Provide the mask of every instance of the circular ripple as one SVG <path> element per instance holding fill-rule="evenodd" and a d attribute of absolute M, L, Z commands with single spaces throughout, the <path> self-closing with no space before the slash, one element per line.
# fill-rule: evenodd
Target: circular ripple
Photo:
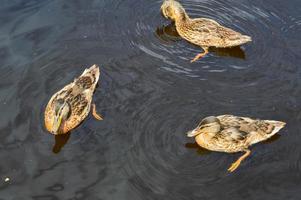
<path fill-rule="evenodd" d="M 194 56 L 202 51 L 202 49 L 183 40 L 178 36 L 172 24 L 161 15 L 160 8 L 162 1 L 140 2 L 131 3 L 130 7 L 136 7 L 130 15 L 129 24 L 126 25 L 118 23 L 119 31 L 131 48 L 138 52 L 143 52 L 154 58 L 153 65 L 169 71 L 183 74 L 192 77 L 198 77 L 204 79 L 203 72 L 224 73 L 243 70 L 248 72 L 257 70 L 261 66 L 265 66 L 265 70 L 268 70 L 275 65 L 275 58 L 280 57 L 282 52 L 278 49 L 283 42 L 280 32 L 284 22 L 281 18 L 275 14 L 274 9 L 268 3 L 248 1 L 244 2 L 226 1 L 217 0 L 213 1 L 196 1 L 189 0 L 181 2 L 189 15 L 194 18 L 199 17 L 205 17 L 213 19 L 224 25 L 242 33 L 251 36 L 253 41 L 240 47 L 223 49 L 218 49 L 212 48 L 210 54 L 204 58 L 193 64 L 189 62 Z M 162 62 L 158 65 L 158 60 Z"/>
<path fill-rule="evenodd" d="M 226 156 L 219 154 L 211 155 L 207 150 L 202 150 L 194 145 L 187 143 L 185 126 L 189 125 L 189 119 L 187 120 L 184 113 L 193 112 L 195 105 L 187 106 L 187 102 L 183 102 L 179 99 L 154 97 L 145 102 L 144 106 L 132 114 L 133 120 L 131 126 L 135 133 L 132 137 L 134 147 L 125 155 L 128 161 L 124 168 L 127 174 L 131 177 L 130 181 L 133 186 L 138 192 L 142 192 L 141 196 L 145 195 L 145 188 L 150 188 L 154 193 L 163 194 L 173 188 L 182 187 L 185 182 L 187 186 L 196 187 L 201 186 L 213 182 L 217 182 L 220 178 L 225 176 L 225 170 Z M 197 151 L 201 151 L 198 158 L 195 156 Z M 213 171 L 219 171 L 221 172 L 213 174 Z M 182 109 L 173 109 L 178 106 Z"/>
<path fill-rule="evenodd" d="M 247 96 L 250 91 L 258 92 L 258 95 L 246 99 L 246 105 L 256 105 L 259 99 L 264 99 L 269 95 L 276 95 L 277 91 L 272 89 L 276 85 L 282 91 L 287 89 L 287 85 L 282 83 L 296 77 L 291 74 L 284 76 L 278 77 L 281 72 L 284 68 L 293 68 L 293 66 L 284 66 L 283 59 L 283 46 L 285 46 L 285 41 L 282 32 L 282 28 L 286 26 L 286 18 L 280 16 L 273 6 L 267 2 L 253 1 L 236 2 L 231 0 L 225 1 L 220 0 L 206 1 L 187 0 L 181 2 L 189 15 L 194 18 L 197 17 L 205 17 L 213 19 L 221 24 L 252 37 L 253 41 L 240 47 L 224 49 L 212 49 L 209 55 L 195 63 L 191 64 L 190 61 L 202 49 L 185 41 L 178 36 L 173 25 L 160 14 L 160 7 L 163 1 L 137 2 L 133 2 L 127 5 L 130 2 L 122 2 L 119 7 L 129 6 L 135 8 L 132 13 L 127 14 L 127 22 L 123 21 L 116 22 L 115 27 L 122 36 L 124 44 L 133 51 L 139 54 L 143 53 L 151 57 L 147 61 L 151 66 L 191 78 L 195 78 L 206 81 L 210 81 L 209 85 L 211 89 L 207 93 L 207 98 L 220 104 L 229 106 L 237 104 L 236 96 Z M 227 99 L 225 98 L 225 91 L 230 91 Z M 281 80 L 276 82 L 275 79 Z"/>
<path fill-rule="evenodd" d="M 112 2 L 106 1 L 72 2 L 65 5 L 55 3 L 50 6 L 34 7 L 18 17 L 12 8 L 7 11 L 12 16 L 14 28 L 3 27 L 8 36 L 0 39 L 5 44 L 0 52 L 6 65 L 2 77 L 2 126 L 2 158 L 7 161 L 2 164 L 3 174 L 13 173 L 15 182 L 22 189 L 27 190 L 28 182 L 39 184 L 30 196 L 41 195 L 41 191 L 65 189 L 57 195 L 71 194 L 67 198 L 93 198 L 96 193 L 100 198 L 121 197 L 133 199 L 243 199 L 262 197 L 268 194 L 286 195 L 290 192 L 298 194 L 298 187 L 291 184 L 300 182 L 300 155 L 294 152 L 300 152 L 298 123 L 301 117 L 299 99 L 300 72 L 295 66 L 298 60 L 286 50 L 291 48 L 298 52 L 300 21 L 299 13 L 288 17 L 281 16 L 269 2 L 240 0 L 197 0 L 181 0 L 191 17 L 209 17 L 233 29 L 252 36 L 254 42 L 229 50 L 212 49 L 212 53 L 192 65 L 189 61 L 200 49 L 178 37 L 174 27 L 160 15 L 161 0 L 149 1 L 117 0 Z M 226 113 L 286 121 L 288 125 L 277 143 L 258 145 L 236 173 L 228 174 L 226 169 L 240 154 L 230 155 L 205 151 L 195 145 L 193 139 L 188 139 L 185 133 L 196 125 L 202 117 Z M 52 94 L 82 72 L 85 67 L 95 63 L 102 65 L 101 86 L 97 90 L 93 98 L 105 120 L 99 123 L 88 119 L 69 136 L 55 139 L 46 133 L 43 123 L 43 114 L 45 106 Z M 45 27 L 45 20 L 54 16 L 54 20 Z M 59 188 L 60 182 L 76 184 L 64 184 L 64 188 Z M 56 153 L 62 150 L 57 156 L 53 156 L 51 150 Z"/>
<path fill-rule="evenodd" d="M 229 155 L 204 152 L 188 143 L 185 132 L 190 129 L 193 121 L 197 124 L 198 117 L 203 117 L 208 115 L 228 113 L 241 114 L 255 117 L 266 116 L 277 116 L 277 110 L 272 104 L 282 101 L 279 99 L 275 100 L 270 97 L 289 90 L 291 86 L 285 82 L 296 79 L 295 75 L 279 76 L 279 72 L 283 69 L 281 45 L 284 43 L 280 28 L 284 26 L 284 19 L 276 14 L 273 7 L 266 3 L 254 1 L 241 2 L 216 0 L 212 1 L 194 1 L 188 0 L 181 2 L 191 17 L 207 17 L 213 19 L 226 26 L 252 37 L 254 41 L 239 48 L 227 49 L 213 49 L 209 55 L 193 64 L 189 62 L 201 49 L 179 38 L 174 27 L 160 15 L 160 8 L 162 1 L 134 2 L 129 6 L 135 8 L 132 13 L 127 15 L 128 24 L 123 21 L 115 22 L 115 26 L 123 39 L 124 44 L 129 46 L 137 55 L 142 52 L 153 59 L 147 59 L 148 65 L 185 76 L 187 82 L 194 78 L 205 80 L 202 86 L 192 86 L 187 84 L 186 89 L 193 90 L 191 99 L 195 99 L 199 104 L 187 102 L 184 98 L 165 97 L 165 92 L 151 95 L 143 101 L 143 105 L 130 114 L 132 119 L 128 125 L 133 133 L 132 138 L 134 144 L 125 156 L 127 161 L 124 167 L 130 182 L 142 198 L 149 191 L 159 194 L 167 192 L 179 194 L 174 188 L 184 189 L 217 184 L 222 182 L 221 179 L 227 176 L 226 170 L 234 158 Z M 123 2 L 118 6 L 122 7 L 129 2 Z M 251 165 L 252 160 L 246 160 L 246 164 Z M 203 153 L 199 156 L 195 156 L 198 151 Z M 128 105 L 123 104 L 124 107 L 130 107 L 130 101 Z M 202 116 L 195 115 L 196 112 Z M 268 102 L 264 100 L 272 99 Z"/>

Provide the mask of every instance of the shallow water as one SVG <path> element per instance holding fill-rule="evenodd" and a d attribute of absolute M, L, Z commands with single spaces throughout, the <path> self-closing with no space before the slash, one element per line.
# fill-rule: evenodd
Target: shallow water
<path fill-rule="evenodd" d="M 301 97 L 301 60 L 301 18 L 300 11 L 301 1 L 259 0 L 182 0 L 183 5 L 191 16 L 209 17 L 233 29 L 252 36 L 253 42 L 234 49 L 212 49 L 209 55 L 193 64 L 189 62 L 201 49 L 180 39 L 169 22 L 163 18 L 159 11 L 162 1 L 122 0 L 111 1 L 97 0 L 84 1 L 76 0 L 2 0 L 0 8 L 0 149 L 0 200 L 42 200 L 83 199 L 87 200 L 142 199 L 257 199 L 300 199 L 301 186 L 301 147 L 300 143 Z M 270 140 L 252 147 L 252 154 L 235 173 L 229 174 L 226 169 L 240 154 L 228 154 L 211 152 L 198 148 L 192 139 L 186 137 L 185 133 L 196 125 L 200 119 L 206 116 L 228 113 L 259 118 L 287 121 L 287 127 Z M 100 84 L 95 93 L 94 100 L 105 120 L 100 122 L 89 116 L 81 125 L 69 135 L 57 139 L 46 132 L 43 123 L 43 111 L 50 97 L 58 90 L 78 76 L 87 67 L 95 63 L 101 66 Z"/>

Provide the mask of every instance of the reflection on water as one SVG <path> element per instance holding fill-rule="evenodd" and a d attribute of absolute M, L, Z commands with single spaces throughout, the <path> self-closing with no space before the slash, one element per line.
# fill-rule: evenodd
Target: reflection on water
<path fill-rule="evenodd" d="M 170 41 L 177 41 L 181 40 L 181 38 L 178 33 L 174 24 L 172 23 L 165 26 L 164 24 L 162 27 L 158 27 L 156 30 L 156 34 L 160 40 L 161 39 L 163 41 L 167 42 Z"/>
<path fill-rule="evenodd" d="M 280 139 L 281 135 L 279 134 L 277 134 L 273 136 L 267 140 L 263 141 L 263 143 L 270 144 L 268 143 L 272 143 Z"/>
<path fill-rule="evenodd" d="M 180 39 L 169 21 L 162 17 L 160 11 L 162 0 L 147 1 L 121 0 L 116 1 L 16 0 L 0 2 L 0 143 L 1 172 L 0 199 L 55 199 L 113 199 L 148 200 L 217 199 L 299 199 L 301 184 L 301 157 L 300 134 L 301 86 L 300 82 L 301 22 L 300 11 L 301 1 L 257 0 L 250 1 L 220 0 L 181 0 L 190 17 L 209 17 L 228 27 L 251 36 L 254 41 L 239 48 L 225 49 L 210 49 L 212 53 L 192 65 L 189 60 L 200 52 L 200 48 Z M 254 146 L 254 151 L 235 173 L 229 174 L 225 169 L 239 155 L 211 152 L 201 149 L 185 135 L 202 117 L 221 114 L 230 114 L 285 121 L 288 125 L 268 144 L 262 143 Z M 101 123 L 89 117 L 69 135 L 54 137 L 45 130 L 43 117 L 46 104 L 55 92 L 71 81 L 87 67 L 95 63 L 100 66 L 101 74 L 100 82 L 93 97 L 99 113 L 105 113 L 106 120 Z M 10 178 L 9 184 L 4 182 L 6 176 Z"/>
<path fill-rule="evenodd" d="M 68 141 L 70 137 L 71 133 L 71 132 L 68 133 L 60 135 L 56 135 L 54 136 L 55 140 L 55 143 L 52 150 L 55 154 L 59 153 L 64 146 Z"/>
<path fill-rule="evenodd" d="M 246 58 L 245 53 L 241 47 L 239 46 L 235 47 L 229 48 L 209 48 L 209 52 L 212 52 L 219 56 L 230 57 L 238 58 L 240 59 L 244 59 Z"/>
<path fill-rule="evenodd" d="M 196 143 L 186 143 L 185 146 L 186 148 L 190 149 L 194 149 L 198 150 L 196 151 L 199 155 L 203 155 L 210 154 L 210 151 L 201 147 Z"/>

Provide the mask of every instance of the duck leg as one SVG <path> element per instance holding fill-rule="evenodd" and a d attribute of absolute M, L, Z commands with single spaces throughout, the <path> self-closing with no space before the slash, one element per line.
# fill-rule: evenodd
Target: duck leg
<path fill-rule="evenodd" d="M 243 160 L 249 156 L 251 152 L 249 149 L 246 149 L 245 152 L 245 154 L 241 156 L 238 160 L 233 163 L 232 164 L 228 169 L 228 171 L 232 172 L 236 170 L 239 166 Z"/>
<path fill-rule="evenodd" d="M 203 53 L 200 53 L 196 55 L 194 59 L 191 60 L 191 64 L 192 63 L 203 57 L 207 54 L 209 53 L 208 48 L 209 47 L 202 47 L 204 51 Z"/>
<path fill-rule="evenodd" d="M 96 106 L 94 102 L 92 105 L 92 114 L 95 119 L 99 120 L 103 120 L 103 118 L 98 114 L 96 110 Z"/>

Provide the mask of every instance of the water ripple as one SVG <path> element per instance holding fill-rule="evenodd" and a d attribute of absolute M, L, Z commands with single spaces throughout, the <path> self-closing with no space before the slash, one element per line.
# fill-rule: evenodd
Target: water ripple
<path fill-rule="evenodd" d="M 129 24 L 125 29 L 123 24 L 118 24 L 121 33 L 134 50 L 140 50 L 154 58 L 154 64 L 158 61 L 163 61 L 159 67 L 168 71 L 182 74 L 189 77 L 204 78 L 201 74 L 205 72 L 216 73 L 227 73 L 234 70 L 252 71 L 257 70 L 258 66 L 265 63 L 267 71 L 274 60 L 273 58 L 278 57 L 280 52 L 270 48 L 275 47 L 275 41 L 283 42 L 279 30 L 283 23 L 283 20 L 273 12 L 272 7 L 269 11 L 269 4 L 247 1 L 243 3 L 230 1 L 190 1 L 181 2 L 191 17 L 206 17 L 214 19 L 220 23 L 243 33 L 249 35 L 253 38 L 253 42 L 242 46 L 241 48 L 223 49 L 211 49 L 212 53 L 205 58 L 194 64 L 188 63 L 201 49 L 180 39 L 171 24 L 161 16 L 160 11 L 161 1 L 154 1 L 148 2 L 146 6 L 141 2 L 137 2 L 131 6 L 135 7 L 129 21 L 133 22 Z M 131 33 L 134 29 L 135 34 Z"/>
<path fill-rule="evenodd" d="M 209 55 L 193 64 L 188 61 L 201 49 L 179 38 L 173 25 L 160 14 L 161 0 L 149 1 L 122 0 L 112 1 L 97 0 L 89 1 L 70 1 L 4 0 L 0 7 L 0 60 L 1 64 L 0 87 L 0 150 L 2 179 L 9 176 L 10 182 L 0 182 L 1 198 L 29 199 L 205 199 L 298 199 L 300 194 L 301 162 L 300 152 L 301 88 L 300 54 L 301 50 L 299 1 L 262 0 L 181 0 L 183 5 L 192 17 L 208 17 L 236 30 L 252 36 L 254 42 L 231 49 L 212 49 Z M 252 148 L 252 154 L 235 173 L 230 174 L 225 170 L 240 154 L 232 155 L 207 151 L 197 146 L 192 139 L 186 137 L 185 132 L 193 127 L 205 116 L 225 113 L 286 121 L 288 125 L 278 137 Z M 43 118 L 45 106 L 52 94 L 75 78 L 87 67 L 95 63 L 101 66 L 100 81 L 93 98 L 99 111 L 104 117 L 104 121 L 99 122 L 89 117 L 70 135 L 55 138 L 44 129 Z"/>

